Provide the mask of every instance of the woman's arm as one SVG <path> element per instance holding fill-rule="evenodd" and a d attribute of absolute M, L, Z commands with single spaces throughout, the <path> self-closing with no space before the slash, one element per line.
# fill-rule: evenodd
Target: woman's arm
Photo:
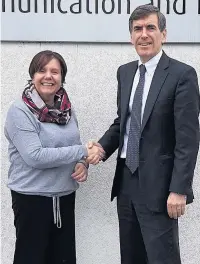
<path fill-rule="evenodd" d="M 80 145 L 75 145 L 66 147 L 62 147 L 54 148 L 43 147 L 39 138 L 37 129 L 28 116 L 23 110 L 16 107 L 12 106 L 8 112 L 7 119 L 5 125 L 5 131 L 7 138 L 9 138 L 15 146 L 23 159 L 29 166 L 39 169 L 43 169 L 57 167 L 74 162 L 77 162 L 88 155 L 86 146 Z"/>

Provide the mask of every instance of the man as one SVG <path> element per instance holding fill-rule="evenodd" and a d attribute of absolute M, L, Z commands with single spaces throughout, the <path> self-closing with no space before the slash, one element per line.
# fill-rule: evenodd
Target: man
<path fill-rule="evenodd" d="M 185 213 L 185 204 L 193 202 L 192 182 L 199 144 L 199 124 L 198 120 L 199 110 L 199 90 L 196 72 L 192 67 L 170 58 L 162 50 L 162 45 L 166 39 L 166 19 L 159 9 L 151 5 L 144 5 L 136 8 L 131 15 L 129 21 L 131 40 L 139 56 L 139 61 L 134 61 L 119 67 L 117 74 L 118 85 L 117 104 L 117 117 L 114 122 L 98 143 L 93 143 L 104 149 L 105 153 L 104 160 L 108 159 L 118 147 L 118 156 L 116 170 L 113 185 L 111 199 L 117 196 L 117 205 L 119 221 L 121 260 L 122 264 L 181 264 L 178 236 L 178 218 Z M 92 159 L 88 159 L 91 164 Z"/>

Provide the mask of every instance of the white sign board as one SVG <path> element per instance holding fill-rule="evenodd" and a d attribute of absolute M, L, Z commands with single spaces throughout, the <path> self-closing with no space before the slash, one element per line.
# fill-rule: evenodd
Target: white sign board
<path fill-rule="evenodd" d="M 1 41 L 46 41 L 59 42 L 63 41 L 72 42 L 129 42 L 128 20 L 131 13 L 138 5 L 146 4 L 150 3 L 158 7 L 165 16 L 167 20 L 168 42 L 185 42 L 200 43 L 200 0 L 1 0 Z"/>

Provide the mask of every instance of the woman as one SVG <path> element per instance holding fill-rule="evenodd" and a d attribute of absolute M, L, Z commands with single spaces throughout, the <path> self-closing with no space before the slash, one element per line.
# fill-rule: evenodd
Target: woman
<path fill-rule="evenodd" d="M 14 222 L 16 229 L 16 240 L 14 260 L 14 264 L 76 264 L 75 243 L 75 221 L 74 216 L 75 192 L 78 187 L 78 183 L 87 180 L 87 164 L 85 160 L 88 156 L 93 159 L 93 163 L 98 163 L 99 160 L 100 150 L 96 147 L 89 149 L 81 144 L 79 132 L 75 115 L 67 94 L 63 87 L 67 70 L 66 63 L 60 54 L 47 50 L 36 54 L 30 63 L 29 72 L 31 79 L 22 94 L 22 99 L 17 101 L 12 104 L 8 112 L 5 127 L 5 134 L 9 143 L 8 151 L 11 164 L 8 175 L 8 186 L 11 190 L 12 200 L 12 206 L 14 213 Z"/>

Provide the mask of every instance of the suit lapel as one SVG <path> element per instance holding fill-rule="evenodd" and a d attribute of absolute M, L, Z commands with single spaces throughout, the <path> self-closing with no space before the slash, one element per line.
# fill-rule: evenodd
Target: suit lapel
<path fill-rule="evenodd" d="M 144 111 L 143 119 L 142 124 L 142 132 L 146 124 L 153 109 L 153 107 L 155 103 L 161 89 L 168 74 L 167 68 L 169 67 L 169 58 L 163 51 L 163 54 L 159 62 L 154 74 L 150 88 L 146 103 Z"/>
<path fill-rule="evenodd" d="M 121 119 L 122 123 L 124 123 L 126 119 L 127 115 L 128 108 L 129 106 L 129 102 L 132 89 L 133 81 L 135 75 L 138 67 L 138 61 L 134 61 L 134 62 L 130 64 L 128 69 L 127 70 L 125 75 L 124 76 L 123 83 L 124 81 L 123 88 L 126 88 L 122 90 L 121 91 L 121 100 L 122 98 L 121 105 L 121 115 L 122 113 Z M 122 126 L 123 128 L 123 125 Z"/>

